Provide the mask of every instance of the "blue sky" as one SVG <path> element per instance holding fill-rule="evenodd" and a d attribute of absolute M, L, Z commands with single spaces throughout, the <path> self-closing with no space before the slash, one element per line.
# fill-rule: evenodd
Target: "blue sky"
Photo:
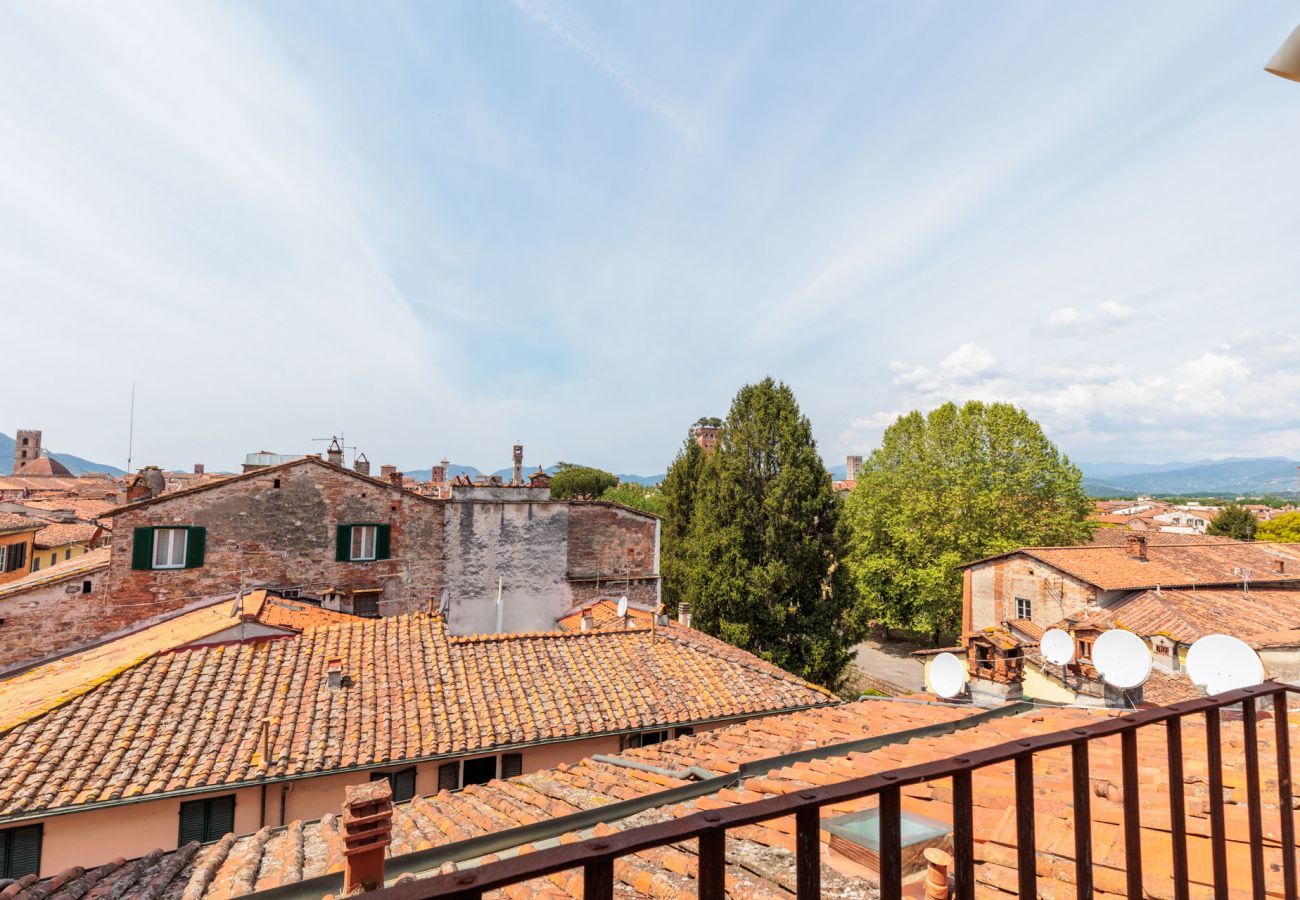
<path fill-rule="evenodd" d="M 127 397 L 137 381 L 136 461 L 232 468 L 248 450 L 311 451 L 311 439 L 341 429 L 373 460 L 418 469 L 443 456 L 493 468 L 523 439 L 531 462 L 578 460 L 627 472 L 661 472 L 697 415 L 724 413 L 737 386 L 770 374 L 793 385 L 828 461 L 870 450 L 898 412 L 971 397 L 1023 404 L 1076 459 L 1155 460 L 1300 453 L 1300 165 L 1300 86 L 1264 74 L 1262 65 L 1300 19 L 1291 3 L 591 3 L 478 0 L 464 3 L 18 4 L 0 7 L 0 330 L 8 372 L 32 376 L 0 403 L 0 430 L 42 427 L 51 446 L 120 465 L 125 457 Z"/>

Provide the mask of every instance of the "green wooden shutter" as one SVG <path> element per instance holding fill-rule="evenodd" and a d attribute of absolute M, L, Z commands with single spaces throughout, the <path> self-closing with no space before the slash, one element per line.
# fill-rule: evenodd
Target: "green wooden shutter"
<path fill-rule="evenodd" d="M 350 561 L 351 541 L 351 525 L 338 525 L 336 532 L 336 561 L 343 562 Z"/>
<path fill-rule="evenodd" d="M 187 527 L 188 536 L 187 536 L 185 568 L 196 568 L 203 566 L 205 554 L 206 528 L 197 526 Z"/>
<path fill-rule="evenodd" d="M 153 529 L 149 527 L 138 527 L 134 529 L 132 552 L 132 570 L 147 570 L 152 568 L 153 536 Z"/>
<path fill-rule="evenodd" d="M 501 778 L 510 778 L 522 775 L 522 753 L 507 753 L 502 755 L 501 760 Z"/>
<path fill-rule="evenodd" d="M 393 773 L 390 779 L 392 790 L 392 802 L 404 802 L 410 800 L 415 796 L 416 788 L 416 769 L 413 767 Z"/>
<path fill-rule="evenodd" d="M 460 762 L 451 762 L 439 766 L 438 773 L 438 787 L 439 791 L 445 790 L 450 791 L 454 791 L 458 789 L 460 785 Z"/>
<path fill-rule="evenodd" d="M 205 841 L 214 841 L 225 835 L 234 831 L 235 798 L 233 794 L 216 798 L 209 801 L 207 820 L 205 834 Z"/>
<path fill-rule="evenodd" d="M 391 527 L 387 524 L 380 524 L 376 526 L 376 551 L 375 555 L 376 559 L 389 559 L 391 555 L 390 551 L 391 537 Z"/>
<path fill-rule="evenodd" d="M 0 856 L 0 877 L 17 879 L 30 874 L 39 875 L 42 838 L 42 825 L 15 828 L 0 834 L 0 847 L 4 851 Z"/>
<path fill-rule="evenodd" d="M 181 803 L 179 816 L 180 822 L 179 828 L 178 847 L 182 847 L 194 841 L 202 842 L 204 840 L 206 816 L 206 801 L 198 800 Z"/>

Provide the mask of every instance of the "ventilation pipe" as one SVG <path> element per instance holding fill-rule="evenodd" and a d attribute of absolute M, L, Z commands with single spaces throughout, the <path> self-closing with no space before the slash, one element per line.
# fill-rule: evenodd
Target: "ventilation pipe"
<path fill-rule="evenodd" d="M 373 890 L 383 887 L 385 849 L 390 845 L 393 813 L 391 787 L 387 778 L 346 787 L 342 818 L 344 866 L 344 894 Z"/>

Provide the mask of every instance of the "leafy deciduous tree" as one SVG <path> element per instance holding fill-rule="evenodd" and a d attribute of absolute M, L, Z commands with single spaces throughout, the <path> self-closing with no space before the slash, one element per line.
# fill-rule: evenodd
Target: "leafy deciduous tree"
<path fill-rule="evenodd" d="M 613 502 L 660 516 L 664 515 L 664 497 L 657 487 L 644 486 L 633 482 L 626 482 L 607 489 L 600 495 L 600 499 Z"/>
<path fill-rule="evenodd" d="M 960 407 L 950 402 L 923 416 L 918 410 L 901 417 L 885 431 L 881 445 L 859 469 L 857 483 L 846 503 L 851 540 L 846 562 L 857 588 L 860 617 L 887 625 L 929 631 L 936 641 L 960 628 L 963 563 L 1024 545 L 1071 545 L 1087 539 L 1092 531 L 1087 519 L 1092 506 L 1081 486 L 1082 474 L 1045 436 L 1039 425 L 1023 411 L 1010 404 L 971 401 Z"/>
<path fill-rule="evenodd" d="M 1300 512 L 1289 512 L 1280 515 L 1270 520 L 1259 523 L 1255 535 L 1256 540 L 1272 541 L 1290 543 L 1300 543 Z"/>

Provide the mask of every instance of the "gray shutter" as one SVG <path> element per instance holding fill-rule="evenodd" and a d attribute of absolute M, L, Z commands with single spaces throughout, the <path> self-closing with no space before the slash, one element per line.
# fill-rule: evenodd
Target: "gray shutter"
<path fill-rule="evenodd" d="M 178 847 L 182 847 L 194 841 L 200 842 L 204 841 L 206 815 L 205 810 L 206 801 L 199 800 L 181 803 L 179 816 L 180 822 L 179 828 Z"/>
<path fill-rule="evenodd" d="M 205 835 L 205 841 L 212 841 L 234 831 L 235 795 L 228 795 L 210 800 Z"/>
<path fill-rule="evenodd" d="M 454 791 L 459 788 L 460 762 L 451 762 L 439 766 L 438 773 L 438 787 L 439 791 L 445 790 L 450 791 Z"/>
<path fill-rule="evenodd" d="M 502 755 L 501 760 L 501 778 L 510 778 L 522 775 L 522 753 L 507 753 Z"/>
<path fill-rule="evenodd" d="M 0 847 L 7 843 L 7 859 L 0 859 L 0 876 L 17 879 L 30 874 L 39 874 L 42 836 L 42 825 L 14 828 L 4 835 L 0 835 Z"/>
<path fill-rule="evenodd" d="M 392 796 L 393 802 L 404 802 L 414 798 L 416 791 L 416 769 L 413 767 L 393 773 L 391 778 Z"/>

